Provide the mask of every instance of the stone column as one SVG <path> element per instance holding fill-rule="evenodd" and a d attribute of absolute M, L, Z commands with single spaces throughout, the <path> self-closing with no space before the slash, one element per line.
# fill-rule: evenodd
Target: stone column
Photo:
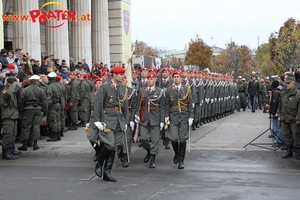
<path fill-rule="evenodd" d="M 76 62 L 81 62 L 85 58 L 91 70 L 92 64 L 91 42 L 91 21 L 88 21 L 88 14 L 90 15 L 91 13 L 91 0 L 72 0 L 71 3 L 71 10 L 73 10 L 77 12 L 77 19 L 79 18 L 86 19 L 84 20 L 70 21 L 71 27 L 71 33 L 70 31 L 71 39 L 71 57 L 73 57 L 74 58 Z M 89 16 L 90 19 L 92 17 L 90 16 Z"/>
<path fill-rule="evenodd" d="M 46 55 L 49 55 L 54 54 L 56 58 L 60 59 L 59 64 L 64 59 L 68 64 L 69 62 L 69 49 L 68 28 L 68 20 L 63 20 L 61 14 L 60 16 L 60 20 L 52 19 L 45 23 L 46 28 L 45 33 L 46 31 L 45 47 L 46 51 Z M 55 4 L 52 4 L 45 6 L 45 10 L 49 11 L 50 10 L 67 10 L 67 0 L 56 0 L 56 2 L 60 2 L 63 6 Z M 58 26 L 60 25 L 63 24 L 62 26 L 55 28 L 51 28 L 48 26 Z"/>
<path fill-rule="evenodd" d="M 96 1 L 92 1 L 92 55 L 93 61 L 97 61 L 101 62 L 101 60 L 104 64 L 108 64 L 109 67 L 110 65 L 110 54 L 109 33 L 109 24 L 108 5 L 108 1 L 106 0 L 98 0 Z"/>
<path fill-rule="evenodd" d="M 13 45 L 14 49 L 17 48 L 22 48 L 25 54 L 27 51 L 32 57 L 32 58 L 40 60 L 41 59 L 40 30 L 40 23 L 38 22 L 33 23 L 31 20 L 24 21 L 18 20 L 20 21 L 12 22 L 14 23 L 13 40 Z M 35 9 L 39 9 L 39 4 L 38 0 L 14 0 L 13 3 L 13 8 L 14 14 L 29 14 L 29 11 Z"/>

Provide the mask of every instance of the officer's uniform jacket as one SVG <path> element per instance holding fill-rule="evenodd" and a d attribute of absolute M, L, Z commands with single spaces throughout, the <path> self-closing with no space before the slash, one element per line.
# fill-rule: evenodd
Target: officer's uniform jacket
<path fill-rule="evenodd" d="M 112 81 L 113 80 L 109 80 L 103 84 L 102 84 L 97 94 L 94 105 L 94 122 L 102 122 L 106 123 L 107 127 L 112 130 L 116 130 L 118 123 L 121 129 L 121 130 L 125 130 L 125 126 L 128 121 L 128 101 L 127 99 L 128 91 L 126 87 L 122 85 L 118 85 L 118 89 L 116 89 Z"/>
<path fill-rule="evenodd" d="M 140 120 L 139 124 L 143 126 L 149 126 L 147 125 L 154 126 L 158 126 L 161 124 L 159 123 L 164 123 L 165 113 L 165 105 L 164 90 L 158 87 L 153 86 L 153 90 L 149 91 L 149 87 L 144 87 L 140 89 L 139 95 L 138 106 L 139 110 L 138 111 L 140 119 Z"/>
<path fill-rule="evenodd" d="M 191 97 L 191 88 L 184 85 L 181 85 L 179 91 L 177 90 L 176 89 L 175 85 L 174 85 L 170 87 L 165 91 L 166 105 L 166 117 L 169 117 L 169 120 L 171 124 L 173 124 L 178 125 L 180 118 L 182 123 L 187 123 L 189 118 L 194 118 L 194 116 Z"/>
<path fill-rule="evenodd" d="M 158 81 L 158 83 L 157 87 L 164 89 L 165 89 L 173 85 L 173 80 L 172 80 L 169 78 L 166 79 L 162 78 Z"/>

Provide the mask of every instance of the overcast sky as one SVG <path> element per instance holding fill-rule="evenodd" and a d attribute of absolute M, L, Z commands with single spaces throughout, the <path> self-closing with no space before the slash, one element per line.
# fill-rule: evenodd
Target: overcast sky
<path fill-rule="evenodd" d="M 267 42 L 271 33 L 278 30 L 290 16 L 300 21 L 300 0 L 204 0 L 131 0 L 131 5 L 132 41 L 138 40 L 146 42 L 150 46 L 154 47 L 180 50 L 184 49 L 184 45 L 198 34 L 204 41 L 208 45 L 215 45 L 225 49 L 225 44 L 231 40 L 235 42 L 239 45 L 246 45 L 252 49 L 257 48 L 259 35 L 259 44 Z"/>

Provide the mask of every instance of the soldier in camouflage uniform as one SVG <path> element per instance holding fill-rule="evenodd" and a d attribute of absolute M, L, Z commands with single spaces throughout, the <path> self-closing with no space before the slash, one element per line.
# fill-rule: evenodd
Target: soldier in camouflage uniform
<path fill-rule="evenodd" d="M 244 109 L 242 110 L 245 111 L 246 107 L 246 94 L 245 96 L 247 86 L 246 85 L 242 80 L 242 76 L 239 76 L 238 79 L 237 85 L 238 95 L 239 93 L 240 108 Z"/>
<path fill-rule="evenodd" d="M 87 122 L 85 121 L 86 119 L 86 109 L 90 95 L 90 87 L 88 83 L 84 79 L 83 74 L 78 74 L 77 77 L 78 77 L 79 85 L 78 91 L 79 93 L 78 108 L 78 112 L 79 120 L 81 121 L 80 124 L 77 125 L 80 127 L 85 127 L 85 126 Z"/>
<path fill-rule="evenodd" d="M 70 106 L 70 114 L 71 126 L 67 129 L 70 130 L 77 130 L 78 116 L 78 98 L 79 100 L 78 87 L 79 87 L 78 82 L 76 79 L 76 77 L 75 72 L 69 72 L 68 75 L 71 80 L 70 81 L 67 85 L 68 90 L 67 91 L 67 100 Z"/>
<path fill-rule="evenodd" d="M 48 122 L 48 127 L 50 131 L 50 139 L 46 140 L 49 142 L 61 140 L 60 136 L 61 126 L 61 122 L 60 118 L 61 112 L 61 106 L 62 92 L 61 87 L 59 87 L 56 81 L 56 76 L 57 76 L 55 72 L 52 72 L 48 74 L 49 83 L 48 81 L 48 87 L 46 92 L 47 96 L 48 108 L 48 114 L 47 118 Z"/>
<path fill-rule="evenodd" d="M 27 151 L 27 142 L 29 138 L 30 132 L 32 133 L 32 138 L 34 141 L 33 150 L 38 150 L 37 141 L 39 138 L 40 130 L 40 126 L 43 117 L 47 116 L 48 110 L 48 106 L 45 93 L 42 89 L 37 86 L 37 84 L 39 81 L 39 76 L 35 75 L 29 78 L 31 84 L 25 88 L 22 92 L 19 102 L 20 113 L 22 118 L 22 133 L 21 138 L 23 142 L 22 146 L 17 149 L 23 151 Z"/>

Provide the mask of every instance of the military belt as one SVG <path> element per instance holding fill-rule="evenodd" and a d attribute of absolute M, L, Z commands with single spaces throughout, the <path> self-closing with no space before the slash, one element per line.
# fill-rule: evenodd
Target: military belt
<path fill-rule="evenodd" d="M 159 110 L 159 107 L 150 107 L 150 111 L 152 111 Z M 148 110 L 148 107 L 144 106 L 141 108 L 144 110 Z"/>
<path fill-rule="evenodd" d="M 239 93 L 245 93 L 245 90 L 238 90 Z"/>
<path fill-rule="evenodd" d="M 119 112 L 121 112 L 121 109 L 118 107 L 103 107 L 104 110 L 111 110 Z"/>
<path fill-rule="evenodd" d="M 184 105 L 177 106 L 179 105 L 175 105 L 173 106 L 169 106 L 173 109 L 179 109 L 180 107 L 180 109 L 188 107 Z"/>

